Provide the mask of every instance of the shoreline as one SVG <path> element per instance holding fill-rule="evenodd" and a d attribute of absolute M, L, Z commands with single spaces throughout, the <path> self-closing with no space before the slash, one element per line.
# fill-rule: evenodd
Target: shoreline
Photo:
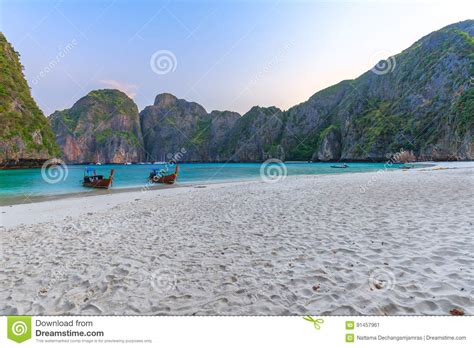
<path fill-rule="evenodd" d="M 186 182 L 182 184 L 178 183 L 173 185 L 142 185 L 134 187 L 130 187 L 114 188 L 106 190 L 96 189 L 92 189 L 88 191 L 81 191 L 48 195 L 16 196 L 0 197 L 0 208 L 10 206 L 58 200 L 82 197 L 89 197 L 129 192 L 150 191 L 166 189 L 173 189 L 179 187 L 185 187 L 199 185 L 224 184 L 227 183 L 241 183 L 257 181 L 259 180 L 253 177 L 251 178 L 245 178 L 230 180 L 222 180 L 204 181 Z M 303 174 L 291 175 L 300 177 L 309 176 L 334 175 L 364 173 L 375 173 L 381 170 L 398 170 L 398 168 L 390 168 L 393 164 L 387 164 L 388 168 L 383 168 L 375 171 L 359 172 L 345 172 L 326 174 L 310 174 L 312 175 Z M 439 163 L 454 163 L 452 162 L 413 162 L 411 164 L 424 166 L 423 167 L 410 169 L 411 170 L 418 170 L 423 168 L 434 167 Z M 470 163 L 469 161 L 465 161 L 457 163 Z M 288 161 L 288 163 L 293 164 L 297 162 Z"/>
<path fill-rule="evenodd" d="M 4 198 L 0 200 L 0 209 L 6 206 L 25 205 L 23 204 L 37 203 L 60 200 L 75 198 L 109 195 L 131 192 L 143 192 L 143 186 L 138 187 L 119 188 L 107 189 L 92 189 L 88 191 L 54 194 L 56 195 L 44 195 L 30 196 L 27 198 L 20 201 L 19 200 L 21 196 L 15 196 Z M 171 185 L 155 185 L 148 188 L 145 190 L 148 191 L 161 190 L 189 186 L 188 184 L 178 185 L 175 186 Z"/>
<path fill-rule="evenodd" d="M 157 195 L 162 192 L 164 196 L 185 193 L 197 189 L 209 188 L 208 189 L 263 183 L 261 179 L 250 178 L 246 180 L 241 180 L 202 182 L 168 185 L 150 185 L 145 191 L 142 187 L 120 188 L 109 190 L 92 190 L 88 192 L 80 192 L 46 196 L 32 196 L 21 202 L 6 204 L 0 202 L 0 228 L 12 228 L 23 224 L 27 225 L 78 216 L 85 214 L 112 209 L 120 203 L 138 201 L 153 194 Z M 383 169 L 367 172 L 344 172 L 333 174 L 293 175 L 285 178 L 305 179 L 314 178 L 360 175 L 369 177 L 367 184 L 371 183 L 380 173 L 384 174 L 388 172 L 407 172 L 439 170 L 437 168 L 459 169 L 474 168 L 474 162 L 458 162 L 458 167 L 447 167 L 450 162 L 443 162 L 438 164 L 430 162 L 420 162 L 424 167 L 405 170 Z M 25 210 L 29 215 L 24 216 Z"/>
<path fill-rule="evenodd" d="M 386 163 L 390 161 L 390 159 L 367 159 L 363 160 L 347 159 L 341 159 L 336 161 L 309 161 L 287 160 L 283 161 L 283 163 L 290 163 L 294 164 L 303 163 L 325 163 L 329 164 L 334 163 Z M 42 168 L 43 164 L 49 160 L 46 159 L 42 160 L 30 160 L 42 164 L 13 165 L 6 163 L 0 163 L 0 170 L 38 169 Z M 265 161 L 241 161 L 237 162 L 231 161 L 223 161 L 205 162 L 197 161 L 195 162 L 183 161 L 178 164 L 225 164 L 229 163 L 233 164 L 237 163 L 254 164 L 261 164 Z M 460 161 L 456 160 L 441 160 L 437 161 L 433 160 L 422 160 L 415 162 L 409 162 L 412 163 L 445 163 L 468 162 L 474 162 L 474 160 L 464 160 Z M 64 163 L 69 166 L 95 166 L 95 164 L 88 162 L 83 163 Z M 103 163 L 100 165 L 125 165 L 122 163 Z M 144 165 L 154 165 L 152 161 L 151 163 L 141 163 Z M 138 163 L 130 163 L 133 165 L 142 165 Z M 404 163 L 396 163 L 400 165 Z"/>
<path fill-rule="evenodd" d="M 87 197 L 77 197 L 2 208 L 4 226 L 0 228 L 2 245 L 0 279 L 0 315 L 304 315 L 310 313 L 325 315 L 448 315 L 453 308 L 459 308 L 469 315 L 474 314 L 474 273 L 472 251 L 474 164 L 466 163 L 454 167 L 450 162 L 433 167 L 409 170 L 302 176 L 291 176 L 274 183 L 260 181 L 207 184 L 144 192 L 127 192 Z"/>
<path fill-rule="evenodd" d="M 6 198 L 2 198 L 0 201 L 0 208 L 21 205 L 69 199 L 87 197 L 104 196 L 127 193 L 140 193 L 152 191 L 156 191 L 174 189 L 205 185 L 242 183 L 258 181 L 254 178 L 247 178 L 249 179 L 229 180 L 197 181 L 180 184 L 179 181 L 176 183 L 171 185 L 163 184 L 156 184 L 144 185 L 133 187 L 127 187 L 107 189 L 92 189 L 85 191 L 66 193 L 51 195 L 44 195 L 30 196 L 25 199 L 21 199 L 20 196 L 14 196 Z M 318 176 L 323 174 L 314 174 Z M 308 175 L 300 175 L 304 177 Z M 142 188 L 146 186 L 146 190 Z M 8 202 L 9 198 L 12 201 Z"/>
<path fill-rule="evenodd" d="M 81 193 L 67 194 L 54 196 L 50 199 L 41 200 L 9 205 L 0 205 L 0 229 L 5 228 L 9 229 L 15 227 L 35 224 L 75 217 L 113 209 L 116 205 L 149 199 L 152 194 L 156 198 L 160 192 L 164 197 L 168 197 L 175 193 L 184 194 L 195 189 L 215 188 L 228 187 L 251 183 L 257 183 L 260 181 L 251 180 L 247 181 L 238 181 L 199 183 L 187 185 L 161 185 L 145 191 L 133 188 L 127 189 L 115 189 L 114 192 L 105 190 L 96 190 L 86 194 Z M 29 212 L 27 216 L 24 216 L 25 212 Z"/>

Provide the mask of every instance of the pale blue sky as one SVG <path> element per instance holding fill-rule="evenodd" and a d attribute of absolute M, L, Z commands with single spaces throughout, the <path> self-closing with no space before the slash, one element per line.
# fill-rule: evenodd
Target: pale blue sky
<path fill-rule="evenodd" d="M 449 24 L 474 17 L 474 1 L 451 0 L 447 1 L 276 1 L 267 0 L 255 1 L 131 1 L 115 0 L 78 1 L 0 0 L 0 29 L 20 54 L 33 95 L 47 116 L 57 109 L 70 108 L 73 103 L 93 89 L 118 87 L 131 95 L 141 109 L 153 103 L 156 94 L 166 92 L 200 103 L 207 109 L 233 110 L 244 113 L 253 105 L 269 106 L 274 105 L 284 109 L 306 100 L 317 91 L 345 79 L 354 78 L 373 66 L 379 56 L 394 54 L 406 48 L 422 36 Z M 177 62 L 169 73 L 162 75 L 154 73 L 149 61 L 156 51 L 172 51 Z"/>

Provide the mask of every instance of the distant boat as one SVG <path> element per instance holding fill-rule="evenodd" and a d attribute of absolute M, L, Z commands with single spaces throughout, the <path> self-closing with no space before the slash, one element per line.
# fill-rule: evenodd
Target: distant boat
<path fill-rule="evenodd" d="M 96 170 L 91 168 L 86 168 L 84 173 L 83 182 L 83 186 L 87 187 L 96 188 L 102 188 L 107 189 L 112 185 L 113 181 L 114 173 L 114 169 L 111 169 L 110 173 L 109 178 L 104 178 L 104 176 L 102 175 L 97 175 Z"/>
<path fill-rule="evenodd" d="M 95 165 L 102 165 L 102 163 L 100 161 L 100 157 L 101 156 L 97 155 L 97 162 L 96 160 Z"/>
<path fill-rule="evenodd" d="M 350 167 L 346 164 L 342 164 L 344 165 L 332 165 L 329 167 L 333 168 L 344 169 Z"/>
<path fill-rule="evenodd" d="M 124 162 L 124 165 L 132 165 L 132 163 L 130 162 Z"/>
<path fill-rule="evenodd" d="M 168 162 L 165 161 L 165 157 L 163 156 L 161 156 L 161 161 L 157 161 L 153 162 L 153 164 L 160 165 L 164 165 Z"/>
<path fill-rule="evenodd" d="M 175 171 L 174 173 L 165 175 L 164 169 L 154 169 L 150 172 L 148 180 L 152 182 L 155 183 L 169 184 L 173 184 L 176 182 L 178 174 L 178 164 L 176 164 Z"/>

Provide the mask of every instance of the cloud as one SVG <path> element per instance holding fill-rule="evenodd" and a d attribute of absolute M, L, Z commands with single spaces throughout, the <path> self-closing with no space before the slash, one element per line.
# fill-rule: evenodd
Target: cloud
<path fill-rule="evenodd" d="M 126 94 L 131 98 L 135 97 L 137 95 L 137 91 L 136 91 L 138 87 L 137 85 L 129 84 L 114 80 L 100 80 L 99 83 L 100 83 L 114 89 L 118 89 Z"/>

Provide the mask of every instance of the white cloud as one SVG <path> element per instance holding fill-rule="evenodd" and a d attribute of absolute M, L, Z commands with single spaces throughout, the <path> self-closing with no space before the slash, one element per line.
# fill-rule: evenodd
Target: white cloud
<path fill-rule="evenodd" d="M 138 86 L 133 84 L 129 84 L 114 80 L 100 80 L 99 82 L 104 85 L 105 85 L 110 88 L 117 89 L 123 92 L 129 96 L 131 98 L 135 97 L 137 93 Z"/>

